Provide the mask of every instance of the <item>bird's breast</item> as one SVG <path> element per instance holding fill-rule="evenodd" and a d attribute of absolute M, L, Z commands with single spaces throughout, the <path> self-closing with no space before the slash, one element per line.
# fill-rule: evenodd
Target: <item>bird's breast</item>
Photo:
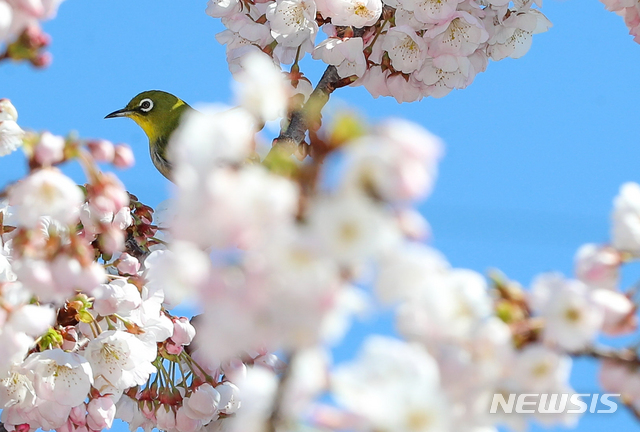
<path fill-rule="evenodd" d="M 165 150 L 163 146 L 156 145 L 150 144 L 150 154 L 152 161 L 154 165 L 160 172 L 167 179 L 171 180 L 170 173 L 171 175 L 172 165 L 166 158 L 165 155 L 161 153 L 161 150 Z"/>

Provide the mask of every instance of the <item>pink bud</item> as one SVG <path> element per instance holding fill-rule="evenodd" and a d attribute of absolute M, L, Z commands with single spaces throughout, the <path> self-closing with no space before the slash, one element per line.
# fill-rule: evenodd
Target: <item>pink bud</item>
<path fill-rule="evenodd" d="M 122 274 L 136 275 L 140 267 L 140 263 L 136 258 L 132 256 L 127 253 L 123 253 L 119 258 L 119 262 L 117 268 Z"/>
<path fill-rule="evenodd" d="M 186 415 L 185 406 L 181 406 L 178 410 L 176 414 L 176 429 L 180 432 L 194 432 L 201 428 L 202 424 L 201 420 L 195 420 Z"/>
<path fill-rule="evenodd" d="M 129 196 L 120 180 L 112 173 L 105 173 L 103 180 L 103 188 L 102 195 L 106 198 L 111 201 L 112 205 L 109 210 L 114 213 L 118 212 L 122 207 L 128 207 L 129 203 Z"/>
<path fill-rule="evenodd" d="M 59 254 L 51 264 L 51 268 L 52 274 L 59 292 L 73 292 L 77 287 L 77 281 L 82 271 L 81 263 L 74 257 L 64 254 Z"/>
<path fill-rule="evenodd" d="M 160 405 L 156 412 L 157 425 L 158 429 L 163 430 L 171 430 L 175 429 L 176 425 L 176 416 L 172 408 L 168 406 L 164 405 Z"/>
<path fill-rule="evenodd" d="M 34 158 L 40 165 L 49 166 L 62 161 L 64 156 L 63 151 L 64 153 L 65 142 L 64 138 L 59 136 L 54 135 L 49 132 L 43 132 L 41 135 L 39 140 L 35 147 L 34 154 Z"/>
<path fill-rule="evenodd" d="M 129 168 L 133 166 L 135 162 L 134 154 L 129 146 L 124 144 L 119 144 L 115 146 L 115 156 L 113 162 L 116 167 L 123 168 Z"/>
<path fill-rule="evenodd" d="M 124 243 L 125 239 L 124 232 L 118 229 L 114 228 L 110 228 L 104 232 L 100 236 L 100 245 L 102 250 L 110 254 L 111 254 L 124 250 Z"/>
<path fill-rule="evenodd" d="M 601 288 L 592 290 L 592 299 L 604 310 L 604 320 L 602 330 L 606 334 L 613 336 L 625 334 L 633 332 L 637 327 L 636 307 L 630 299 L 622 293 L 604 288 Z"/>
<path fill-rule="evenodd" d="M 84 268 L 81 273 L 77 281 L 77 288 L 89 293 L 92 290 L 97 286 L 105 281 L 106 277 L 106 274 L 103 266 L 96 262 L 92 262 L 89 266 Z"/>
<path fill-rule="evenodd" d="M 112 225 L 122 230 L 123 230 L 132 225 L 133 219 L 131 215 L 131 211 L 129 207 L 122 207 L 113 217 Z"/>
<path fill-rule="evenodd" d="M 38 54 L 38 55 L 31 59 L 31 63 L 34 67 L 39 68 L 44 68 L 48 67 L 52 64 L 53 58 L 52 54 L 48 52 L 42 52 Z"/>
<path fill-rule="evenodd" d="M 104 140 L 95 140 L 97 141 L 92 141 L 87 144 L 89 150 L 94 159 L 98 162 L 106 162 L 110 163 L 114 161 L 115 153 L 114 145 L 110 141 Z"/>
<path fill-rule="evenodd" d="M 116 412 L 116 407 L 111 397 L 106 396 L 94 399 L 91 400 L 87 406 L 87 426 L 91 429 L 100 431 L 101 430 L 111 428 Z"/>
<path fill-rule="evenodd" d="M 165 348 L 168 353 L 172 355 L 177 355 L 181 354 L 183 350 L 183 346 L 178 344 L 177 344 L 170 339 L 168 339 L 165 344 Z"/>
<path fill-rule="evenodd" d="M 173 323 L 174 325 L 174 330 L 173 334 L 171 338 L 176 344 L 181 345 L 186 345 L 190 344 L 196 334 L 196 330 L 186 317 L 181 317 L 177 319 L 174 319 Z"/>
<path fill-rule="evenodd" d="M 86 412 L 87 408 L 85 403 L 72 408 L 69 417 L 73 423 L 77 426 L 81 426 L 86 424 Z"/>

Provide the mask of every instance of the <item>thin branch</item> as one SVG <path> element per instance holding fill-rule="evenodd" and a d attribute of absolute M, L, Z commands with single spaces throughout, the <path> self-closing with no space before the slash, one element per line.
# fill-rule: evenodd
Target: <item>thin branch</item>
<path fill-rule="evenodd" d="M 283 371 L 279 381 L 277 390 L 274 399 L 270 417 L 267 424 L 267 432 L 276 432 L 282 424 L 285 419 L 283 419 L 283 407 L 284 401 L 291 377 L 292 373 L 292 364 L 296 353 L 292 353 L 287 362 L 285 370 Z"/>
<path fill-rule="evenodd" d="M 640 358 L 634 350 L 628 348 L 618 349 L 614 349 L 609 347 L 597 346 L 592 346 L 581 351 L 570 353 L 573 357 L 589 357 L 601 360 L 610 360 L 626 364 L 630 366 L 640 366 Z"/>
<path fill-rule="evenodd" d="M 271 150 L 265 159 L 265 163 L 269 164 L 274 158 L 284 156 L 289 156 L 294 153 L 300 143 L 304 140 L 307 130 L 311 127 L 315 127 L 319 126 L 320 122 L 321 111 L 328 101 L 331 94 L 335 89 L 351 83 L 344 83 L 340 77 L 335 66 L 329 65 L 305 105 L 300 109 L 293 111 L 290 122 L 286 130 L 281 131 L 280 135 L 273 141 L 273 145 Z"/>

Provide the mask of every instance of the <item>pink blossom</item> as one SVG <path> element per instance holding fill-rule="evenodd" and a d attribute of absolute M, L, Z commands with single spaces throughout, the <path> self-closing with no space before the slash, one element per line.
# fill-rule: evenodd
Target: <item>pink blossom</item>
<path fill-rule="evenodd" d="M 63 137 L 54 135 L 49 132 L 43 132 L 41 135 L 39 140 L 34 149 L 34 159 L 43 166 L 49 166 L 62 161 L 64 156 L 63 153 L 65 145 L 65 141 Z"/>
<path fill-rule="evenodd" d="M 93 430 L 98 431 L 111 428 L 116 412 L 116 407 L 111 397 L 107 396 L 91 399 L 87 407 L 87 412 L 86 423 L 89 428 Z"/>
<path fill-rule="evenodd" d="M 87 145 L 90 152 L 94 159 L 98 162 L 106 162 L 110 163 L 113 162 L 115 155 L 115 150 L 114 145 L 110 141 L 104 140 L 97 140 L 93 141 L 90 141 Z"/>
<path fill-rule="evenodd" d="M 115 152 L 113 162 L 116 167 L 123 168 L 129 168 L 133 166 L 135 162 L 135 160 L 133 152 L 129 146 L 124 144 L 119 144 L 115 146 Z"/>
<path fill-rule="evenodd" d="M 122 253 L 118 259 L 117 269 L 123 274 L 136 275 L 140 267 L 140 263 L 137 258 L 132 256 L 127 253 Z"/>
<path fill-rule="evenodd" d="M 193 339 L 196 333 L 196 330 L 186 317 L 181 317 L 173 320 L 174 329 L 173 334 L 171 338 L 176 344 L 181 345 L 189 345 Z"/>

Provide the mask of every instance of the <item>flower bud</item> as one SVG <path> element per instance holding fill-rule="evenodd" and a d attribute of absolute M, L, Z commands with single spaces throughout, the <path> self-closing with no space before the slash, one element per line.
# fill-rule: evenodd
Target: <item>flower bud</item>
<path fill-rule="evenodd" d="M 34 158 L 37 163 L 43 166 L 49 166 L 62 161 L 64 157 L 65 138 L 57 136 L 45 131 L 40 136 L 40 138 L 34 149 Z"/>
<path fill-rule="evenodd" d="M 186 317 L 181 317 L 173 320 L 174 329 L 173 334 L 171 338 L 176 344 L 181 345 L 189 345 L 193 339 L 196 333 L 196 330 Z"/>
<path fill-rule="evenodd" d="M 202 427 L 202 421 L 193 419 L 186 415 L 186 406 L 184 405 L 179 408 L 176 414 L 176 430 L 179 432 L 195 432 Z"/>
<path fill-rule="evenodd" d="M 119 262 L 117 266 L 118 271 L 123 274 L 136 275 L 140 267 L 140 263 L 137 258 L 132 256 L 127 253 L 123 253 L 119 258 Z"/>
<path fill-rule="evenodd" d="M 98 431 L 111 428 L 116 412 L 116 407 L 111 397 L 106 396 L 91 400 L 87 406 L 87 425 L 90 429 Z"/>
<path fill-rule="evenodd" d="M 97 141 L 92 141 L 87 144 L 89 150 L 93 158 L 98 162 L 106 162 L 110 163 L 113 162 L 115 155 L 115 150 L 114 146 L 110 141 L 106 140 L 95 140 Z"/>
<path fill-rule="evenodd" d="M 112 254 L 124 250 L 124 245 L 125 239 L 124 232 L 118 229 L 114 228 L 110 228 L 104 232 L 100 236 L 100 244 L 101 250 L 109 254 Z"/>
<path fill-rule="evenodd" d="M 113 160 L 114 166 L 121 168 L 129 168 L 133 166 L 135 162 L 134 154 L 129 146 L 124 144 L 119 144 L 115 146 L 115 155 Z"/>
<path fill-rule="evenodd" d="M 185 408 L 185 414 L 189 417 L 195 420 L 201 420 L 205 424 L 212 420 L 217 413 L 217 408 L 221 398 L 220 393 L 209 384 L 205 383 L 200 386 L 192 393 L 190 397 L 184 400 L 183 408 Z"/>
<path fill-rule="evenodd" d="M 160 405 L 156 412 L 157 428 L 161 430 L 166 430 L 166 431 L 175 429 L 176 425 L 176 415 L 172 408 L 168 406 L 164 405 Z"/>
<path fill-rule="evenodd" d="M 72 422 L 77 426 L 82 426 L 86 424 L 86 410 L 87 408 L 85 402 L 79 405 L 72 408 L 69 417 Z"/>

